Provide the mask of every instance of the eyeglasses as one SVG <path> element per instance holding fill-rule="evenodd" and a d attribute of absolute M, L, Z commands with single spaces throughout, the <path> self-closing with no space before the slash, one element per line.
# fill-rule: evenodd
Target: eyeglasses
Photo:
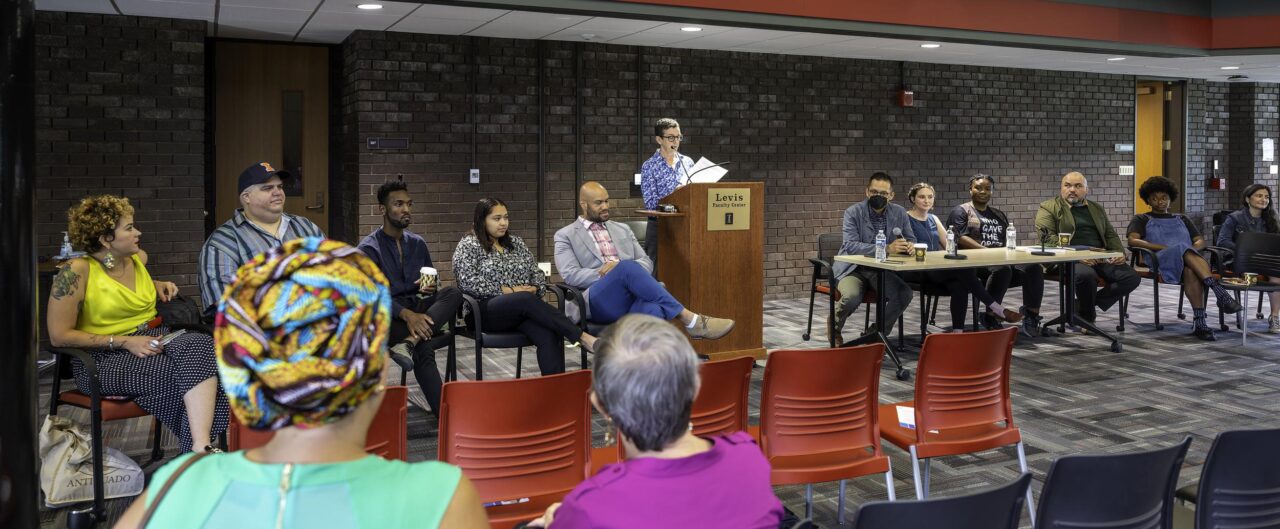
<path fill-rule="evenodd" d="M 884 191 L 870 190 L 869 188 L 868 192 L 872 195 L 877 195 L 882 196 L 887 198 L 892 195 L 892 191 Z"/>
<path fill-rule="evenodd" d="M 669 135 L 667 136 L 662 136 L 662 139 L 669 141 L 683 141 L 687 138 L 683 135 L 679 136 L 675 136 Z"/>

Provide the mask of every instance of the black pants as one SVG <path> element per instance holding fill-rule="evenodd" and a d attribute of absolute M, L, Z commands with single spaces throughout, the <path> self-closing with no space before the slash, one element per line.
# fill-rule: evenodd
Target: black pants
<path fill-rule="evenodd" d="M 974 295 L 985 307 L 996 301 L 978 277 L 976 270 L 970 268 L 915 272 L 906 272 L 902 274 L 904 279 L 910 282 L 921 283 L 932 283 L 944 286 L 950 299 L 950 309 L 953 329 L 962 330 L 965 325 L 969 296 Z"/>
<path fill-rule="evenodd" d="M 653 274 L 656 278 L 658 259 L 658 221 L 657 217 L 648 217 L 644 243 L 644 247 L 646 254 L 650 259 L 653 265 Z"/>
<path fill-rule="evenodd" d="M 1090 266 L 1079 264 L 1075 265 L 1075 280 L 1077 299 L 1077 314 L 1086 320 L 1092 322 L 1096 320 L 1096 307 L 1105 311 L 1138 286 L 1141 280 L 1140 276 L 1128 265 L 1114 265 L 1107 262 Z M 1096 288 L 1098 278 L 1102 278 L 1107 286 L 1100 289 Z"/>
<path fill-rule="evenodd" d="M 437 413 L 441 395 L 442 379 L 436 364 L 434 350 L 430 340 L 421 340 L 415 346 L 412 352 L 414 374 L 432 412 Z M 433 336 L 437 335 L 445 325 L 451 322 L 457 313 L 462 302 L 462 292 L 455 287 L 447 287 L 439 290 L 435 295 L 420 299 L 415 306 L 408 307 L 411 311 L 427 314 L 433 322 L 431 329 Z M 397 316 L 393 315 L 390 333 L 390 343 L 395 344 L 409 337 L 410 332 L 406 323 Z"/>
<path fill-rule="evenodd" d="M 564 340 L 575 342 L 580 340 L 582 330 L 554 307 L 546 303 L 540 298 L 529 292 L 518 292 L 489 298 L 481 303 L 484 330 L 498 332 L 515 330 L 526 336 L 536 347 L 539 367 L 542 375 L 558 374 L 565 372 Z"/>
<path fill-rule="evenodd" d="M 1038 312 L 1042 304 L 1044 289 L 1044 274 L 1043 267 L 1039 264 L 998 267 L 990 271 L 986 287 L 996 301 L 1003 303 L 1004 295 L 1012 284 L 1021 283 L 1023 291 L 1023 305 Z"/>

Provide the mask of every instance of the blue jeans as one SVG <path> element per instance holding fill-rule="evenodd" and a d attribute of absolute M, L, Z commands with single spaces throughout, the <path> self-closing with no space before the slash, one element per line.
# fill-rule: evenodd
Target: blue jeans
<path fill-rule="evenodd" d="M 597 323 L 606 324 L 614 322 L 629 313 L 640 313 L 652 315 L 667 320 L 675 319 L 684 309 L 683 305 L 678 301 L 640 265 L 634 261 L 622 261 L 597 282 L 590 287 L 588 296 L 591 314 L 590 320 Z"/>

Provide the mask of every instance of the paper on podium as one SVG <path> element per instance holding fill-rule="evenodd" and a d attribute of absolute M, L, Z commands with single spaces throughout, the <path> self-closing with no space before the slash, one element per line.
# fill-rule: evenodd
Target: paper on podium
<path fill-rule="evenodd" d="M 690 183 L 715 183 L 722 179 L 725 174 L 727 174 L 727 169 L 723 167 L 712 167 L 716 164 L 702 156 L 695 164 L 689 172 L 691 176 Z"/>

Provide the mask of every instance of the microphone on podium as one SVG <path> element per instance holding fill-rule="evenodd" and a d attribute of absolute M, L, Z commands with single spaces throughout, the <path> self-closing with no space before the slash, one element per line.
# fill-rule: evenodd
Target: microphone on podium
<path fill-rule="evenodd" d="M 1045 249 L 1045 242 L 1052 232 L 1048 229 L 1041 226 L 1038 230 L 1041 241 L 1040 250 L 1028 252 L 1032 255 L 1039 256 L 1054 256 L 1053 252 L 1050 252 Z"/>

